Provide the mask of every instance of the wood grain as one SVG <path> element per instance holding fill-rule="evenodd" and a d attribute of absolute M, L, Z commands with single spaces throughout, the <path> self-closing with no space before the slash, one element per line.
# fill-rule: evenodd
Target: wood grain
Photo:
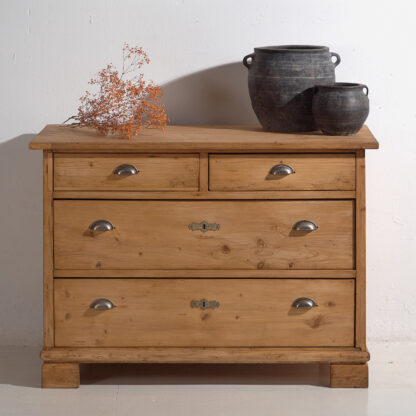
<path fill-rule="evenodd" d="M 284 190 L 355 190 L 355 154 L 283 154 L 263 155 L 211 155 L 209 160 L 210 164 L 210 191 L 261 191 Z M 290 166 L 294 169 L 295 173 L 283 176 L 275 176 L 269 173 L 271 168 L 279 164 L 285 164 Z"/>
<path fill-rule="evenodd" d="M 209 166 L 208 153 L 201 153 L 200 156 L 200 162 L 199 183 L 199 190 L 202 192 L 208 192 L 209 174 Z"/>
<path fill-rule="evenodd" d="M 365 362 L 365 364 L 345 364 L 341 365 L 339 364 L 335 364 L 331 365 L 330 372 L 330 386 L 336 388 L 368 388 L 368 366 Z"/>
<path fill-rule="evenodd" d="M 54 203 L 54 235 L 55 269 L 194 269 L 241 270 L 286 269 L 354 269 L 354 250 L 353 201 L 117 201 L 58 201 Z M 191 231 L 188 227 L 189 223 L 203 221 L 220 224 L 220 230 L 207 232 Z M 88 228 L 92 221 L 104 219 L 114 224 L 115 230 L 92 233 Z M 319 227 L 315 232 L 292 231 L 292 227 L 298 221 L 304 219 L 314 221 Z"/>
<path fill-rule="evenodd" d="M 62 154 L 57 153 L 55 157 L 54 164 L 55 171 L 54 176 L 54 189 L 62 191 L 66 190 L 121 191 L 139 191 L 143 190 L 150 191 L 198 191 L 199 161 L 199 155 L 192 154 L 186 155 L 170 154 L 172 155 L 156 154 L 139 155 L 135 154 Z M 140 173 L 134 175 L 115 175 L 112 171 L 121 164 L 130 164 L 136 167 Z"/>
<path fill-rule="evenodd" d="M 366 213 L 365 190 L 365 151 L 358 151 L 356 157 L 356 181 L 357 179 L 356 188 L 356 262 L 357 274 L 356 297 L 356 346 L 364 350 L 367 349 L 366 344 Z"/>
<path fill-rule="evenodd" d="M 329 347 L 317 348 L 250 348 L 246 347 L 220 348 L 188 347 L 184 348 L 170 347 L 124 348 L 101 348 L 90 347 L 86 348 L 62 348 L 44 349 L 41 354 L 42 361 L 50 362 L 101 363 L 221 363 L 229 364 L 234 363 L 294 364 L 331 363 L 364 363 L 368 361 L 369 357 L 368 353 L 354 348 L 333 348 Z"/>
<path fill-rule="evenodd" d="M 122 270 L 118 269 L 102 270 L 93 270 L 83 269 L 79 270 L 73 269 L 54 270 L 54 277 L 74 277 L 81 278 L 85 277 L 102 278 L 354 278 L 356 274 L 355 270 L 263 270 L 168 270 Z"/>
<path fill-rule="evenodd" d="M 42 388 L 75 388 L 79 387 L 80 382 L 80 378 L 79 365 L 75 363 L 43 363 L 42 368 Z"/>
<path fill-rule="evenodd" d="M 44 346 L 49 347 L 54 346 L 54 319 L 53 288 L 54 284 L 53 275 L 53 203 L 52 195 L 53 187 L 53 154 L 50 152 L 44 152 L 43 157 L 43 336 Z"/>
<path fill-rule="evenodd" d="M 304 134 L 273 133 L 262 130 L 260 126 L 201 126 L 195 125 L 183 126 L 173 125 L 169 126 L 163 131 L 148 129 L 143 131 L 131 140 L 126 139 L 115 136 L 105 136 L 98 134 L 95 130 L 86 128 L 75 128 L 59 125 L 47 125 L 30 144 L 30 149 L 43 149 L 57 151 L 72 151 L 76 152 L 89 151 L 99 152 L 103 151 L 124 152 L 210 152 L 214 151 L 229 152 L 241 151 L 246 152 L 260 151 L 265 152 L 274 152 L 284 150 L 306 151 L 315 149 L 320 151 L 333 150 L 350 150 L 369 148 L 378 148 L 378 143 L 367 127 L 363 127 L 360 132 L 353 136 L 326 136 L 316 132 Z"/>
<path fill-rule="evenodd" d="M 149 279 L 56 279 L 55 284 L 55 345 L 59 347 L 97 347 L 168 346 L 180 347 L 285 346 L 354 346 L 354 279 L 269 279 L 265 280 L 239 279 Z M 291 307 L 293 301 L 300 297 L 312 297 L 319 306 L 305 311 Z M 93 310 L 88 307 L 97 297 L 111 300 L 116 308 L 109 310 Z M 191 307 L 191 300 L 214 300 L 220 303 L 218 308 L 205 310 Z"/>
<path fill-rule="evenodd" d="M 53 194 L 54 199 L 129 199 L 133 200 L 138 199 L 158 199 L 156 200 L 173 199 L 224 200 L 236 200 L 240 199 L 259 200 L 296 199 L 355 199 L 355 191 L 274 191 L 220 192 L 210 191 L 194 192 L 190 191 L 184 192 L 177 191 L 157 192 L 147 191 L 143 192 L 129 191 L 122 192 L 114 191 L 55 191 Z"/>

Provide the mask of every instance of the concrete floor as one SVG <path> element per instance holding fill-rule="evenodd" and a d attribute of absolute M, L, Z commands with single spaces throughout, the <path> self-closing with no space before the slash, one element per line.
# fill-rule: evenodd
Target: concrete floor
<path fill-rule="evenodd" d="M 370 363 L 370 389 L 332 389 L 316 386 L 327 383 L 318 366 L 290 366 L 194 365 L 190 366 L 168 365 L 99 365 L 82 367 L 81 385 L 80 389 L 40 389 L 40 369 L 39 348 L 27 347 L 0 347 L 0 416 L 18 415 L 27 416 L 47 415 L 69 416 L 161 415 L 166 416 L 206 416 L 247 415 L 266 416 L 317 415 L 358 416 L 362 415 L 389 416 L 402 414 L 411 416 L 416 415 L 416 344 L 396 344 L 378 343 L 369 346 L 372 356 Z"/>

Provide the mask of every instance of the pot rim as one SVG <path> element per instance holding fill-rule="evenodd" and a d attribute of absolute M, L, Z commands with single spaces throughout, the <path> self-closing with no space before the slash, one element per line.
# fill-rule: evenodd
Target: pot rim
<path fill-rule="evenodd" d="M 329 47 L 324 46 L 312 45 L 278 45 L 274 46 L 269 46 L 255 47 L 254 50 L 255 52 L 276 53 L 285 53 L 289 52 L 294 53 L 312 53 L 329 52 Z"/>
<path fill-rule="evenodd" d="M 340 89 L 338 88 L 345 89 L 361 89 L 366 88 L 366 85 L 365 85 L 361 83 L 343 82 L 334 82 L 336 83 L 321 85 L 316 85 L 317 90 L 318 89 Z"/>

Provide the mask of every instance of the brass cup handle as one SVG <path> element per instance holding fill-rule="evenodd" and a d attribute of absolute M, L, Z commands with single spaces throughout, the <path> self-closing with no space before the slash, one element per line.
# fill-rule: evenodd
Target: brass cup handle
<path fill-rule="evenodd" d="M 114 230 L 115 227 L 114 226 L 110 221 L 104 220 L 97 220 L 95 221 L 89 225 L 89 229 L 92 231 L 109 231 Z"/>
<path fill-rule="evenodd" d="M 292 229 L 298 231 L 313 231 L 318 229 L 318 225 L 314 222 L 309 220 L 300 220 L 293 225 Z"/>
<path fill-rule="evenodd" d="M 288 175 L 296 173 L 295 172 L 295 171 L 290 165 L 284 164 L 279 164 L 274 166 L 270 169 L 269 174 L 275 176 L 284 176 Z"/>
<path fill-rule="evenodd" d="M 311 308 L 316 307 L 318 306 L 316 302 L 311 298 L 305 297 L 300 297 L 293 301 L 292 306 L 298 309 Z"/>
<path fill-rule="evenodd" d="M 139 170 L 134 166 L 130 164 L 123 164 L 118 166 L 114 169 L 113 174 L 118 175 L 135 175 L 139 173 Z"/>
<path fill-rule="evenodd" d="M 104 298 L 100 298 L 95 300 L 88 306 L 92 309 L 99 310 L 106 310 L 113 309 L 115 306 L 111 300 Z"/>

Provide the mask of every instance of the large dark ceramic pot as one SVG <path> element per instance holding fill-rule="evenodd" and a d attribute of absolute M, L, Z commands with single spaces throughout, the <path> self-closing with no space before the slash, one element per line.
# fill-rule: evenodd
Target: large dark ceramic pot
<path fill-rule="evenodd" d="M 369 113 L 368 87 L 362 84 L 352 83 L 335 83 L 331 85 L 316 87 L 316 91 L 313 100 L 313 104 L 312 108 L 314 117 L 318 127 L 326 134 L 333 135 L 352 135 L 358 132 L 364 123 Z"/>
<path fill-rule="evenodd" d="M 249 69 L 248 82 L 250 96 L 253 108 L 261 125 L 268 131 L 283 132 L 303 132 L 317 130 L 312 114 L 312 108 L 313 88 L 317 85 L 331 84 L 335 82 L 335 67 L 341 62 L 338 54 L 329 52 L 329 48 L 322 46 L 312 46 L 290 45 L 288 46 L 274 46 L 254 48 L 254 53 L 244 57 L 243 64 Z M 335 63 L 331 60 L 333 56 L 337 57 Z"/>

